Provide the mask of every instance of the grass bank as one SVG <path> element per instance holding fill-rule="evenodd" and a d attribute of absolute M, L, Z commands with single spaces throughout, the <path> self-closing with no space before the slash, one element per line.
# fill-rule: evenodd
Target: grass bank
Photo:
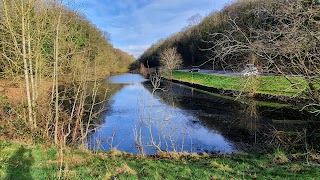
<path fill-rule="evenodd" d="M 315 179 L 320 176 L 320 167 L 318 166 L 320 162 L 320 155 L 316 155 L 308 157 L 309 166 L 306 162 L 305 155 L 286 155 L 279 151 L 272 154 L 262 155 L 235 154 L 233 155 L 215 155 L 211 156 L 207 155 L 185 154 L 172 153 L 146 157 L 141 157 L 115 151 L 94 154 L 87 151 L 65 149 L 63 158 L 62 169 L 62 178 L 65 179 Z M 25 144 L 8 142 L 0 139 L 0 179 L 57 179 L 60 165 L 60 157 L 57 149 L 53 147 L 42 145 L 29 145 Z"/>
<path fill-rule="evenodd" d="M 236 76 L 228 76 L 214 75 L 195 73 L 175 71 L 174 70 L 172 78 L 179 81 L 191 83 L 219 89 L 236 91 L 245 92 L 250 92 L 255 91 L 255 93 L 266 94 L 277 96 L 291 96 L 296 95 L 300 93 L 301 89 L 305 89 L 307 83 L 303 79 L 298 77 L 294 77 L 290 78 L 291 84 L 284 76 L 254 76 L 250 77 Z"/>

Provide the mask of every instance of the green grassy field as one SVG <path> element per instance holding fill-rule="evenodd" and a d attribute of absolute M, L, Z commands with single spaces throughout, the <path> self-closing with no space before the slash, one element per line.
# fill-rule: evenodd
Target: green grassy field
<path fill-rule="evenodd" d="M 65 149 L 64 151 L 62 167 L 62 179 L 315 179 L 320 177 L 320 167 L 315 165 L 306 165 L 305 155 L 300 155 L 290 156 L 278 151 L 272 154 L 262 155 L 257 155 L 239 154 L 214 156 L 204 155 L 170 153 L 172 154 L 162 154 L 152 157 L 146 157 L 136 156 L 115 151 L 94 154 L 90 152 L 77 150 Z M 60 171 L 60 161 L 59 154 L 57 149 L 49 146 L 33 145 L 29 145 L 18 143 L 9 143 L 0 139 L 0 179 L 57 179 Z M 319 162 L 320 157 L 309 158 L 309 162 Z"/>
<path fill-rule="evenodd" d="M 307 87 L 307 83 L 301 78 L 289 78 L 293 83 L 292 85 L 285 77 L 281 76 L 254 76 L 250 77 L 236 76 L 224 76 L 214 75 L 195 73 L 175 71 L 173 74 L 172 78 L 180 81 L 198 84 L 210 87 L 218 88 L 220 89 L 231 90 L 247 92 L 253 92 L 253 91 L 257 93 L 275 95 L 290 96 L 299 94 L 301 90 L 305 89 Z"/>

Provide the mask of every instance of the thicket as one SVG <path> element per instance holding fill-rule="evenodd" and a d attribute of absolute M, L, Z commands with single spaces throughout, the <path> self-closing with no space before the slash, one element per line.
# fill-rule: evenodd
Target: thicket
<path fill-rule="evenodd" d="M 101 88 L 98 80 L 107 76 L 111 73 L 128 71 L 129 65 L 134 61 L 133 57 L 118 49 L 113 48 L 109 42 L 107 34 L 98 29 L 76 11 L 66 8 L 60 1 L 48 0 L 0 0 L 0 91 L 1 95 L 0 118 L 0 135 L 8 137 L 16 137 L 28 132 L 32 135 L 33 140 L 38 139 L 53 141 L 56 145 L 75 144 L 84 143 L 92 125 L 92 121 L 98 117 L 106 96 L 106 90 Z M 21 128 L 21 133 L 14 132 Z"/>

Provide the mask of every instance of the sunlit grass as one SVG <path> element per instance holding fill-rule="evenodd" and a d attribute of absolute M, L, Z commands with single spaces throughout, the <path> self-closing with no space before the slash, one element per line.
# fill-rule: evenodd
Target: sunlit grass
<path fill-rule="evenodd" d="M 192 83 L 215 88 L 227 90 L 242 91 L 246 92 L 252 85 L 253 79 L 255 83 L 255 91 L 262 94 L 281 95 L 287 96 L 298 95 L 301 91 L 307 87 L 305 80 L 299 77 L 294 77 L 290 78 L 290 83 L 286 78 L 282 76 L 256 76 L 252 77 L 234 76 L 230 76 L 212 75 L 206 74 L 194 73 L 175 71 L 172 78 L 180 81 Z"/>
<path fill-rule="evenodd" d="M 261 155 L 236 154 L 230 155 L 216 155 L 212 156 L 206 155 L 198 155 L 183 153 L 163 153 L 155 156 L 143 157 L 120 152 L 115 154 L 114 151 L 110 152 L 94 154 L 90 152 L 70 149 L 66 148 L 64 151 L 64 156 L 62 170 L 62 179 L 253 179 L 312 179 L 320 176 L 320 167 L 315 165 L 307 165 L 305 159 L 301 158 L 290 158 L 290 161 L 282 161 L 279 164 L 279 154 L 283 157 L 278 151 L 273 154 Z M 39 145 L 24 145 L 17 143 L 11 143 L 0 140 L 0 179 L 57 179 L 59 170 L 59 158 L 57 149 L 50 146 L 46 147 Z"/>

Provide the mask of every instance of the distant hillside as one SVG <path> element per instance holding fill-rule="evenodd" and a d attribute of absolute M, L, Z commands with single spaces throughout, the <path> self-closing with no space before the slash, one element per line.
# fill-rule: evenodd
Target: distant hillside
<path fill-rule="evenodd" d="M 302 0 L 304 1 L 292 0 L 287 1 L 281 0 L 240 0 L 227 6 L 219 12 L 213 12 L 205 18 L 197 25 L 191 27 L 153 45 L 142 54 L 139 61 L 150 66 L 159 66 L 158 55 L 160 51 L 167 47 L 177 47 L 178 51 L 183 56 L 183 63 L 185 67 L 196 66 L 218 69 L 224 69 L 241 70 L 246 63 L 253 63 L 264 67 L 271 71 L 276 69 L 275 64 L 269 63 L 278 60 L 284 61 L 289 59 L 290 54 L 289 49 L 294 47 L 283 47 L 289 44 L 288 38 L 297 38 L 299 33 L 303 34 L 313 33 L 315 37 L 305 37 L 309 42 L 314 44 L 314 47 L 319 47 L 319 17 L 319 1 L 315 0 Z M 289 28 L 296 29 L 296 32 L 289 31 Z M 281 48 L 282 54 L 276 54 Z M 308 47 L 310 51 L 314 52 L 311 47 Z M 274 49 L 271 45 L 277 45 Z"/>
<path fill-rule="evenodd" d="M 113 72 L 126 72 L 135 58 L 122 51 L 113 47 L 110 42 L 106 33 L 100 30 L 79 13 L 62 6 L 57 8 L 54 2 L 31 1 L 25 4 L 21 1 L 10 0 L 12 1 L 0 3 L 0 33 L 0 78 L 10 78 L 24 74 L 25 64 L 30 71 L 39 72 L 43 72 L 43 76 L 53 76 L 53 66 L 55 59 L 59 59 L 59 65 L 65 68 L 61 68 L 61 73 L 78 72 L 85 68 L 89 69 L 88 73 L 95 74 L 96 77 L 103 78 Z M 23 14 L 26 9 L 30 10 L 30 14 Z M 28 60 L 30 65 L 23 63 L 23 60 Z M 22 15 L 26 16 L 22 21 L 21 17 Z"/>

